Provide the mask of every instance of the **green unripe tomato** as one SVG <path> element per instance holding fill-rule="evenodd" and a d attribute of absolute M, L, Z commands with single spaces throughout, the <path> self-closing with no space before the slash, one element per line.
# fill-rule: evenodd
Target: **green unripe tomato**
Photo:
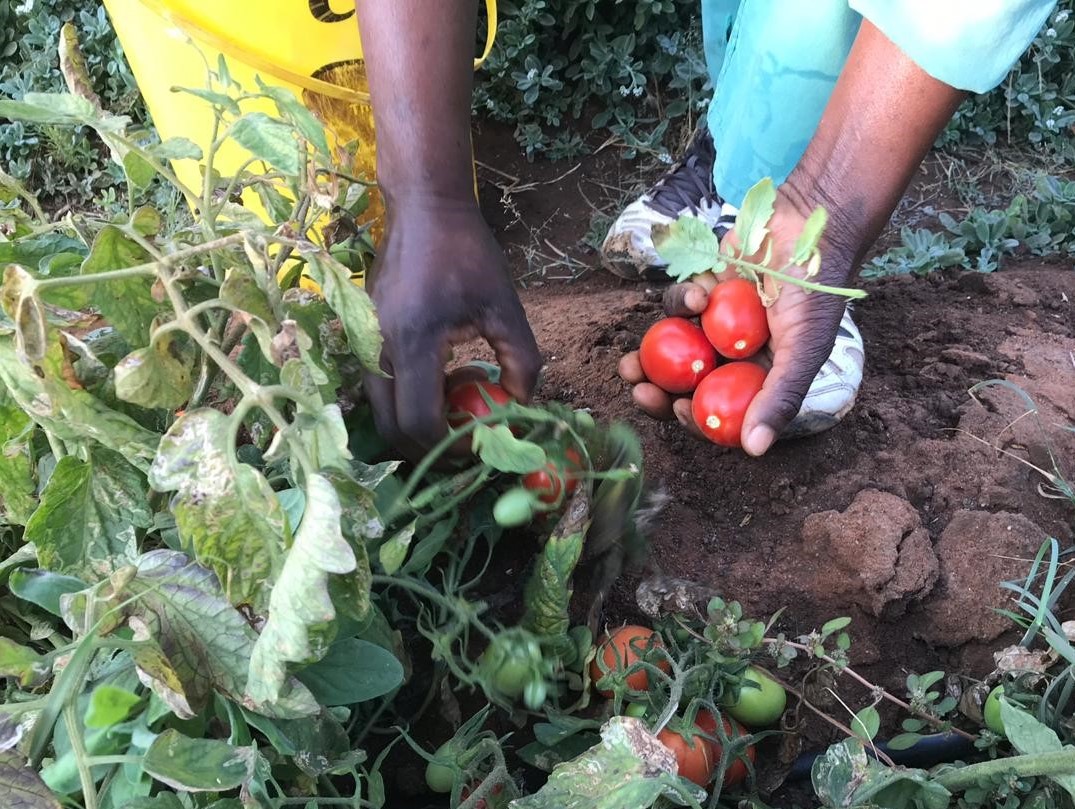
<path fill-rule="evenodd" d="M 645 717 L 647 711 L 647 707 L 644 703 L 636 702 L 634 703 L 628 703 L 623 712 L 625 716 L 641 719 Z"/>
<path fill-rule="evenodd" d="M 1004 692 L 1003 685 L 998 685 L 991 690 L 985 702 L 983 709 L 983 716 L 986 727 L 991 731 L 1001 736 L 1006 736 L 1006 730 L 1001 715 L 1001 709 L 999 698 Z"/>
<path fill-rule="evenodd" d="M 524 703 L 528 709 L 535 711 L 541 709 L 545 702 L 547 695 L 547 687 L 544 681 L 540 678 L 533 678 L 526 683 L 523 696 Z"/>
<path fill-rule="evenodd" d="M 494 690 L 511 699 L 518 698 L 532 677 L 532 663 L 525 654 L 512 654 L 491 645 L 482 655 L 479 662 L 483 673 Z"/>
<path fill-rule="evenodd" d="M 745 725 L 752 727 L 763 727 L 775 723 L 782 715 L 786 707 L 787 695 L 782 687 L 760 669 L 752 666 L 743 673 L 738 697 L 733 703 L 730 699 L 725 705 L 727 714 Z M 753 688 L 749 683 L 757 684 Z"/>
<path fill-rule="evenodd" d="M 502 527 L 510 528 L 525 525 L 532 520 L 535 510 L 535 499 L 532 493 L 525 489 L 515 488 L 503 493 L 494 504 L 493 515 L 495 522 Z"/>
<path fill-rule="evenodd" d="M 596 429 L 596 424 L 592 415 L 587 410 L 576 410 L 574 413 L 575 422 L 578 429 L 585 431 Z"/>
<path fill-rule="evenodd" d="M 425 773 L 426 783 L 430 790 L 436 793 L 449 793 L 453 789 L 455 776 L 452 768 L 446 765 L 428 761 Z M 438 759 L 447 759 L 450 742 L 446 742 L 438 748 L 434 755 Z"/>

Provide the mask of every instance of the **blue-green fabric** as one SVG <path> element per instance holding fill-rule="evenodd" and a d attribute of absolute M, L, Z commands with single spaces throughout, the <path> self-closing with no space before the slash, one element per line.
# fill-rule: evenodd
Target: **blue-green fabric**
<path fill-rule="evenodd" d="M 983 93 L 1000 83 L 1055 8 L 1056 0 L 702 0 L 702 22 L 706 60 L 716 94 L 708 112 L 708 123 L 716 145 L 715 187 L 724 198 L 737 205 L 754 182 L 768 176 L 781 183 L 800 159 L 819 121 L 864 16 L 868 19 L 929 74 L 960 89 Z"/>

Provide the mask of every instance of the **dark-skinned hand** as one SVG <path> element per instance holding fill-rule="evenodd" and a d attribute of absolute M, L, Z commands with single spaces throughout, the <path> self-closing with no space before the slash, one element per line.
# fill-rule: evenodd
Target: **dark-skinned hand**
<path fill-rule="evenodd" d="M 398 201 L 370 276 L 369 290 L 377 306 L 384 339 L 382 366 L 390 378 L 366 375 L 365 382 L 380 434 L 412 458 L 417 458 L 448 432 L 444 411 L 445 363 L 450 359 L 453 345 L 481 336 L 492 346 L 502 370 L 501 385 L 520 402 L 529 401 L 541 367 L 541 356 L 509 274 L 503 254 L 475 203 L 425 199 Z"/>
<path fill-rule="evenodd" d="M 809 386 L 831 352 L 846 302 L 844 298 L 815 292 L 809 293 L 794 285 L 782 284 L 776 301 L 767 311 L 770 333 L 769 354 L 757 358 L 772 366 L 762 390 L 753 401 L 745 416 L 741 438 L 744 451 L 759 457 L 767 451 L 798 412 Z M 644 412 L 658 419 L 677 419 L 695 436 L 704 438 L 692 419 L 690 397 L 676 398 L 646 380 L 636 351 L 623 356 L 619 364 L 620 377 L 633 385 L 633 399 Z M 769 266 L 780 268 L 786 264 L 810 210 L 801 210 L 781 188 L 770 225 L 772 256 Z M 706 308 L 709 290 L 720 280 L 710 274 L 704 274 L 693 281 L 668 287 L 664 299 L 664 309 L 667 316 L 696 317 Z M 853 251 L 839 248 L 823 239 L 821 244 L 822 266 L 817 282 L 843 287 L 851 275 Z M 734 230 L 725 237 L 725 245 L 738 246 L 738 238 Z M 776 284 L 766 275 L 765 288 L 770 295 L 777 292 Z M 767 249 L 764 244 L 758 255 L 747 260 L 759 262 Z M 796 268 L 791 274 L 803 276 L 802 268 Z"/>

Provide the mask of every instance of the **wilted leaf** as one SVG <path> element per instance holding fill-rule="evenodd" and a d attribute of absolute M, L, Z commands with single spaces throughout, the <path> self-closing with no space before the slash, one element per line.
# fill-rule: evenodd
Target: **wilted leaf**
<path fill-rule="evenodd" d="M 760 250 L 769 232 L 768 224 L 773 215 L 776 198 L 776 188 L 771 178 L 763 178 L 748 191 L 739 210 L 734 228 L 739 240 L 741 250 L 746 257 L 752 256 Z"/>
<path fill-rule="evenodd" d="M 254 705 L 272 704 L 278 697 L 285 682 L 287 664 L 310 662 L 313 651 L 310 638 L 311 628 L 333 621 L 336 613 L 328 590 L 329 574 L 345 574 L 356 569 L 356 555 L 341 533 L 341 507 L 339 498 L 331 483 L 321 475 L 313 474 L 306 481 L 306 510 L 269 599 L 269 616 L 251 656 L 247 692 Z"/>
<path fill-rule="evenodd" d="M 546 452 L 538 445 L 515 437 L 508 426 L 504 425 L 491 426 L 480 424 L 474 428 L 472 440 L 472 449 L 485 464 L 501 472 L 523 474 L 543 467 L 547 462 Z"/>
<path fill-rule="evenodd" d="M 241 702 L 246 684 L 248 662 L 257 637 L 242 615 L 227 602 L 216 576 L 181 553 L 169 550 L 157 550 L 142 554 L 132 575 L 125 576 L 121 587 L 109 581 L 99 583 L 90 593 L 67 596 L 63 599 L 63 620 L 77 633 L 109 611 L 114 619 L 101 630 L 108 633 L 126 619 L 148 643 L 133 654 L 136 664 L 156 681 L 156 691 L 172 705 L 177 704 L 161 689 L 164 685 L 178 694 L 190 710 L 187 717 L 203 709 L 214 690 L 236 702 Z M 285 698 L 267 711 L 268 715 L 292 718 L 317 712 L 317 705 L 305 687 L 290 678 Z"/>
<path fill-rule="evenodd" d="M 12 750 L 0 751 L 0 805 L 8 809 L 62 809 L 61 804 L 22 755 Z"/>
<path fill-rule="evenodd" d="M 56 616 L 61 616 L 60 600 L 63 595 L 80 591 L 86 589 L 89 585 L 79 579 L 34 568 L 22 568 L 12 572 L 8 584 L 10 590 L 16 597 L 34 604 Z"/>
<path fill-rule="evenodd" d="M 192 547 L 196 558 L 216 571 L 233 603 L 251 603 L 260 611 L 266 604 L 268 583 L 281 564 L 288 537 L 286 519 L 278 498 L 263 475 L 252 467 L 238 462 L 230 450 L 231 422 L 227 416 L 217 410 L 199 409 L 187 413 L 177 421 L 162 439 L 149 476 L 151 485 L 158 491 L 177 491 L 172 508 L 181 539 Z"/>
<path fill-rule="evenodd" d="M 320 703 L 326 706 L 338 706 L 355 704 L 380 697 L 390 692 L 402 683 L 404 676 L 403 667 L 394 655 L 380 646 L 358 638 L 345 638 L 332 644 L 324 658 L 299 672 L 298 678 L 311 692 Z"/>
<path fill-rule="evenodd" d="M 866 755 L 862 742 L 857 739 L 849 739 L 832 746 L 813 763 L 811 778 L 816 793 L 824 807 L 876 806 L 888 809 L 947 809 L 952 795 L 946 788 L 931 780 L 928 772 L 907 768 L 894 769 L 884 766 Z"/>
<path fill-rule="evenodd" d="M 319 285 L 327 303 L 340 319 L 351 350 L 366 370 L 376 374 L 383 374 L 380 365 L 381 346 L 383 342 L 374 305 L 366 291 L 354 283 L 347 268 L 327 255 L 310 253 L 306 256 L 310 275 Z"/>
<path fill-rule="evenodd" d="M 668 265 L 665 271 L 675 281 L 685 281 L 694 276 L 713 269 L 718 259 L 720 243 L 712 229 L 705 221 L 693 216 L 681 216 L 669 225 L 655 225 L 652 229 L 653 242 L 658 254 Z"/>
<path fill-rule="evenodd" d="M 297 175 L 301 172 L 303 157 L 294 130 L 288 125 L 273 119 L 261 112 L 253 112 L 240 117 L 232 126 L 230 131 L 231 137 L 255 157 L 290 175 Z"/>
<path fill-rule="evenodd" d="M 93 303 L 101 313 L 132 345 L 141 346 L 148 343 L 151 323 L 161 310 L 161 306 L 154 300 L 151 292 L 152 279 L 148 277 L 132 277 L 94 285 Z M 129 238 L 117 227 L 109 225 L 102 228 L 95 239 L 89 255 L 82 265 L 81 274 L 88 275 L 136 266 L 151 261 L 150 255 L 138 244 Z"/>
<path fill-rule="evenodd" d="M 37 294 L 36 283 L 28 273 L 20 266 L 12 264 L 5 269 L 2 293 L 4 309 L 14 322 L 16 331 L 16 347 L 19 353 L 32 361 L 37 361 L 43 358 L 47 349 L 47 318 L 44 307 Z"/>
<path fill-rule="evenodd" d="M 236 747 L 225 742 L 209 739 L 194 739 L 183 735 L 173 729 L 167 729 L 156 738 L 145 755 L 143 766 L 151 776 L 174 789 L 195 792 L 222 792 L 242 786 L 253 775 L 256 752 L 254 747 Z"/>
<path fill-rule="evenodd" d="M 615 717 L 602 729 L 601 742 L 573 760 L 555 767 L 546 784 L 536 794 L 520 798 L 512 803 L 513 809 L 643 809 L 654 805 L 661 796 L 679 795 L 682 788 L 676 774 L 677 766 L 674 754 L 651 734 L 641 721 L 625 717 Z"/>
<path fill-rule="evenodd" d="M 36 506 L 34 470 L 29 445 L 31 420 L 21 409 L 5 397 L 0 396 L 0 521 L 23 526 Z"/>
<path fill-rule="evenodd" d="M 817 253 L 821 237 L 827 224 L 828 215 L 824 208 L 819 207 L 812 212 L 805 222 L 796 243 L 791 261 L 795 264 L 805 264 Z"/>
<path fill-rule="evenodd" d="M 119 399 L 147 408 L 178 409 L 188 401 L 193 392 L 194 358 L 176 339 L 174 333 L 168 332 L 156 338 L 150 346 L 133 351 L 115 366 L 115 392 Z"/>
<path fill-rule="evenodd" d="M 129 714 L 131 709 L 140 702 L 140 697 L 129 690 L 106 683 L 102 683 L 94 688 L 90 696 L 89 704 L 84 717 L 84 723 L 87 728 L 97 728 L 102 729 L 111 727 L 125 720 Z"/>
<path fill-rule="evenodd" d="M 32 649 L 20 645 L 5 637 L 0 636 L 0 677 L 14 677 L 25 687 L 38 686 L 47 681 L 51 674 L 51 665 L 40 655 Z"/>
<path fill-rule="evenodd" d="M 42 494 L 40 504 L 27 523 L 24 539 L 36 545 L 40 565 L 48 570 L 96 579 L 135 559 L 137 551 L 137 529 L 149 528 L 152 518 L 147 498 L 147 487 L 144 475 L 116 453 L 101 447 L 94 447 L 88 451 L 87 462 L 70 455 L 59 461 Z"/>
<path fill-rule="evenodd" d="M 251 268 L 244 264 L 229 269 L 220 290 L 220 299 L 264 321 L 274 331 L 278 326 L 269 298 L 260 286 Z"/>
<path fill-rule="evenodd" d="M 10 336 L 0 336 L 0 380 L 21 409 L 60 439 L 80 443 L 89 438 L 120 454 L 140 469 L 146 469 L 154 455 L 159 438 L 158 434 L 142 427 L 130 417 L 113 409 L 72 383 L 70 367 L 66 363 L 62 347 L 57 339 L 50 340 L 48 352 L 42 362 L 31 364 L 20 358 Z"/>

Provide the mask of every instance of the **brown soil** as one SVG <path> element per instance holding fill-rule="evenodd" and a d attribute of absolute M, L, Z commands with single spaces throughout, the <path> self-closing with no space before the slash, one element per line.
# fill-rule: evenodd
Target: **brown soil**
<path fill-rule="evenodd" d="M 580 244 L 593 207 L 580 197 L 601 183 L 625 185 L 638 171 L 606 152 L 587 159 L 566 178 L 559 176 L 573 164 L 523 163 L 503 132 L 486 132 L 479 142 L 479 159 L 525 181 L 552 182 L 505 195 L 500 187 L 513 181 L 481 171 L 483 203 L 520 276 L 532 284 L 521 294 L 547 364 L 541 397 L 592 409 L 596 418 L 624 420 L 636 429 L 645 446 L 647 485 L 670 496 L 653 532 L 650 569 L 624 577 L 608 604 L 612 617 L 636 615 L 634 588 L 645 571 L 694 580 L 742 602 L 749 613 L 763 618 L 786 607 L 779 626 L 790 635 L 807 632 L 838 615 L 853 617 L 851 660 L 858 670 L 901 693 L 906 673 L 939 669 L 981 677 L 992 669 L 992 651 L 1011 641 L 1003 635 L 1012 625 L 989 608 L 1008 604 L 999 581 L 1023 578 L 1044 536 L 1056 536 L 1066 548 L 1072 541 L 1072 504 L 1038 494 L 1043 478 L 1018 458 L 1051 471 L 1050 447 L 1063 468 L 1075 459 L 1075 434 L 1062 428 L 1075 423 L 1075 279 L 1070 262 L 1012 260 L 997 275 L 962 274 L 866 283 L 868 296 L 855 314 L 865 340 L 868 367 L 857 405 L 843 423 L 821 436 L 779 443 L 765 458 L 755 459 L 689 438 L 678 425 L 653 422 L 633 409 L 628 388 L 616 375 L 616 363 L 659 315 L 660 289 L 621 281 L 597 269 L 569 283 L 548 280 L 565 267 L 598 266 L 593 252 Z M 967 388 L 984 379 L 1009 379 L 1029 394 L 1041 410 L 1035 417 L 1013 391 L 994 387 L 974 401 Z M 541 254 L 564 260 L 556 272 L 536 273 Z M 866 695 L 842 684 L 841 693 L 861 702 Z M 827 730 L 817 729 L 814 742 L 828 741 Z"/>

